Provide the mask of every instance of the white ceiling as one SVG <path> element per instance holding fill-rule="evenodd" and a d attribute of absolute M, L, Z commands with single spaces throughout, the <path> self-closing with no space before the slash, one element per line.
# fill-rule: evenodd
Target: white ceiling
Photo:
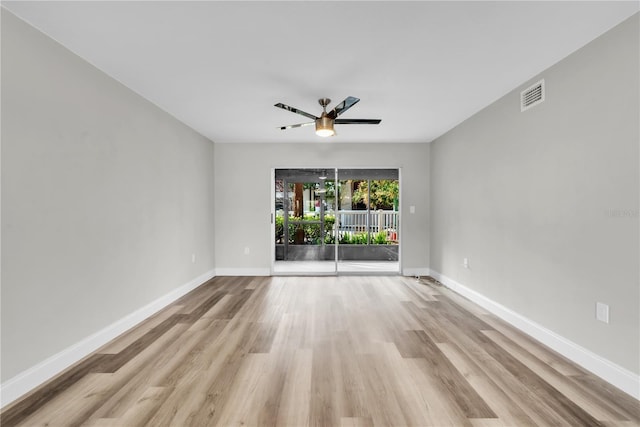
<path fill-rule="evenodd" d="M 350 94 L 362 100 L 341 118 L 381 118 L 381 125 L 336 125 L 337 134 L 330 142 L 429 142 L 639 10 L 638 1 L 616 2 L 610 1 L 528 2 L 346 1 L 222 2 L 218 1 L 180 2 L 79 1 L 71 2 L 2 2 L 3 6 L 138 93 L 215 142 L 300 142 L 321 140 L 310 127 L 279 131 L 278 126 L 308 121 L 305 117 L 273 107 L 279 101 L 317 115 L 322 111 L 316 100 L 321 97 L 333 98 L 332 107 Z"/>

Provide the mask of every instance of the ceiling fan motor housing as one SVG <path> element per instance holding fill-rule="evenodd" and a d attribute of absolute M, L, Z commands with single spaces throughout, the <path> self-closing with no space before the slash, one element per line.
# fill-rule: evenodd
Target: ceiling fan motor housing
<path fill-rule="evenodd" d="M 321 117 L 317 119 L 316 120 L 316 129 L 321 128 L 325 128 L 329 127 L 333 125 L 333 119 L 327 116 L 324 112 Z"/>

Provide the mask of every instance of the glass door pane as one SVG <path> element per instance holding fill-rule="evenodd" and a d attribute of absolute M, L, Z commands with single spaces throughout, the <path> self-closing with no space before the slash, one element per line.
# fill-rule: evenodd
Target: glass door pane
<path fill-rule="evenodd" d="M 337 264 L 338 272 L 353 273 L 399 273 L 399 235 L 398 231 L 399 219 L 399 175 L 397 169 L 339 169 L 337 173 L 338 191 L 338 210 L 336 214 L 337 244 Z"/>
<path fill-rule="evenodd" d="M 276 169 L 275 174 L 275 260 L 274 271 L 278 273 L 304 273 L 335 274 L 335 173 L 335 169 Z"/>

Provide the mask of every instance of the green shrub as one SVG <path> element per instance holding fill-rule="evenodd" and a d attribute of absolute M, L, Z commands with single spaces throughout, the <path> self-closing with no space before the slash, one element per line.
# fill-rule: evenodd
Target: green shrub
<path fill-rule="evenodd" d="M 340 236 L 339 244 L 367 244 L 367 232 L 352 233 L 346 232 Z"/>
<path fill-rule="evenodd" d="M 320 236 L 321 224 L 302 224 L 305 237 L 305 243 L 310 244 L 321 244 L 324 239 L 325 244 L 330 244 L 335 242 L 333 235 L 333 230 L 335 222 L 335 217 L 327 214 L 324 218 L 324 236 Z M 284 243 L 284 216 L 276 216 L 275 221 L 275 237 L 276 243 Z M 296 231 L 300 225 L 291 223 L 294 221 L 299 221 L 300 218 L 289 217 L 288 231 L 289 243 L 294 243 Z M 309 213 L 303 217 L 303 220 L 314 221 L 319 221 L 319 214 Z"/>
<path fill-rule="evenodd" d="M 386 232 L 382 231 L 380 231 L 373 236 L 372 243 L 377 244 L 387 244 L 388 242 Z"/>
<path fill-rule="evenodd" d="M 277 243 L 282 241 L 284 237 L 284 218 L 280 216 L 276 216 L 275 219 L 275 239 Z"/>

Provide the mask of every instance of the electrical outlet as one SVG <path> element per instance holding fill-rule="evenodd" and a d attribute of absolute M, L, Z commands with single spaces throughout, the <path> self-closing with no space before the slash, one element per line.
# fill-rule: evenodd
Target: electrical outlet
<path fill-rule="evenodd" d="M 596 319 L 603 322 L 608 324 L 609 322 L 609 306 L 606 304 L 600 302 L 596 302 Z"/>
<path fill-rule="evenodd" d="M 413 206 L 410 206 L 410 210 L 409 208 L 411 214 L 415 214 L 416 208 L 415 210 L 415 206 L 411 205 Z"/>
<path fill-rule="evenodd" d="M 250 249 L 249 247 L 245 247 L 244 249 L 244 253 L 245 255 L 249 255 L 250 253 Z"/>
<path fill-rule="evenodd" d="M 192 255 L 191 259 L 192 263 L 195 263 L 196 261 L 196 254 L 194 253 L 192 253 Z"/>
<path fill-rule="evenodd" d="M 469 262 L 468 258 L 464 258 L 463 261 L 464 268 L 469 269 Z"/>

